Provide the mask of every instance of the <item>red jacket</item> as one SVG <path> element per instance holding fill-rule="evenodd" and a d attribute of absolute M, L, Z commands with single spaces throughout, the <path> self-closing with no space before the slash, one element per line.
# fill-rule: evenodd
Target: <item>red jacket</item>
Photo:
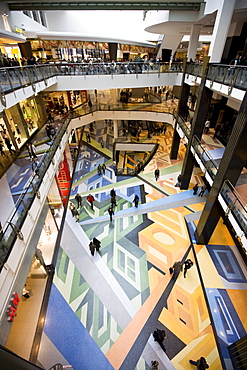
<path fill-rule="evenodd" d="M 94 201 L 94 197 L 92 196 L 88 196 L 87 199 L 89 203 L 95 202 Z"/>

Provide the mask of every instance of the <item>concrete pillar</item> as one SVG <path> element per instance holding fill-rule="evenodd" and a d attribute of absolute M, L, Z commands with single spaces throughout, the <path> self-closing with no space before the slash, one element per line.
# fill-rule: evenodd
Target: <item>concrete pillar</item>
<path fill-rule="evenodd" d="M 194 24 L 191 29 L 189 45 L 188 48 L 187 59 L 189 62 L 191 58 L 194 62 L 195 61 L 197 49 L 201 26 L 200 24 Z"/>
<path fill-rule="evenodd" d="M 212 186 L 198 224 L 195 235 L 199 244 L 208 244 L 209 241 L 222 213 L 222 209 L 219 204 L 218 197 L 220 190 L 225 179 L 229 180 L 233 186 L 235 186 L 241 173 L 247 162 L 247 153 L 246 149 L 247 135 L 247 116 L 246 112 L 247 108 L 247 94 L 246 92 L 242 103 L 229 140 Z"/>
<path fill-rule="evenodd" d="M 220 63 L 228 34 L 229 29 L 235 5 L 236 0 L 222 0 L 218 2 L 218 8 L 216 17 L 214 27 L 211 44 L 209 49 L 210 63 Z"/>
<path fill-rule="evenodd" d="M 118 121 L 117 120 L 113 120 L 113 127 L 114 139 L 118 138 Z"/>

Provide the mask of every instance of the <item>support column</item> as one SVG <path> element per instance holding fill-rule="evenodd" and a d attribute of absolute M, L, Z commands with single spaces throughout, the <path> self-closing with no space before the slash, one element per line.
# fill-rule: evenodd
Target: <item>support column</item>
<path fill-rule="evenodd" d="M 183 116 L 186 108 L 187 110 L 187 105 L 190 88 L 191 87 L 187 84 L 183 82 L 180 93 L 178 111 L 178 116 L 180 116 L 180 115 Z M 173 140 L 171 148 L 170 157 L 172 159 L 177 159 L 178 152 L 180 141 L 180 137 L 176 130 L 178 123 L 177 124 L 178 117 L 177 118 L 176 123 L 174 127 Z M 183 81 L 184 81 L 184 75 L 183 77 Z"/>
<path fill-rule="evenodd" d="M 194 24 L 191 29 L 189 45 L 188 46 L 187 60 L 190 61 L 191 58 L 194 62 L 195 61 L 197 49 L 198 43 L 201 27 L 202 26 L 198 24 Z"/>
<path fill-rule="evenodd" d="M 118 138 L 118 121 L 117 120 L 113 120 L 113 127 L 114 139 Z"/>
<path fill-rule="evenodd" d="M 203 211 L 196 229 L 195 235 L 199 244 L 207 244 L 209 241 L 222 213 L 222 210 L 218 201 L 218 196 L 224 180 L 227 179 L 235 186 L 241 173 L 247 162 L 247 153 L 246 149 L 247 135 L 247 116 L 246 112 L 247 106 L 247 94 L 246 92 L 237 117 L 229 140 L 222 159 L 213 184 L 209 194 Z"/>
<path fill-rule="evenodd" d="M 190 150 L 194 136 L 197 136 L 200 140 L 202 136 L 203 131 L 208 112 L 208 110 L 211 100 L 213 92 L 205 86 L 205 78 L 204 78 L 201 85 L 197 101 L 196 110 L 194 116 L 189 139 L 185 156 L 181 173 L 182 179 L 180 189 L 188 189 L 194 165 L 194 158 Z"/>
<path fill-rule="evenodd" d="M 231 22 L 236 0 L 221 0 L 221 5 L 219 0 L 218 3 L 218 8 L 212 37 L 213 39 L 211 42 L 209 50 L 210 63 L 220 63 L 222 56 L 229 29 Z"/>

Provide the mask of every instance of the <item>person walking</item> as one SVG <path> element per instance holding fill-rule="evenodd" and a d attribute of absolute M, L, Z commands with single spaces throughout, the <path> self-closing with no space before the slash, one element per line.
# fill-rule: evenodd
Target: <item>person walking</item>
<path fill-rule="evenodd" d="M 95 244 L 91 241 L 89 244 L 89 248 L 92 256 L 94 256 L 94 253 L 96 248 Z"/>
<path fill-rule="evenodd" d="M 201 197 L 203 196 L 205 191 L 206 191 L 206 186 L 204 186 L 206 185 L 202 186 L 200 193 L 199 192 L 198 196 Z"/>
<path fill-rule="evenodd" d="M 210 122 L 208 119 L 205 123 L 204 128 L 204 134 L 208 134 L 210 126 Z"/>
<path fill-rule="evenodd" d="M 117 205 L 116 198 L 117 197 L 113 196 L 111 198 L 111 207 L 114 209 Z"/>
<path fill-rule="evenodd" d="M 39 163 L 38 162 L 37 157 L 36 157 L 32 159 L 32 163 L 31 166 L 33 171 L 37 177 L 40 177 Z"/>
<path fill-rule="evenodd" d="M 111 189 L 110 194 L 111 197 L 114 196 L 116 197 L 116 193 L 114 189 L 115 188 Z"/>
<path fill-rule="evenodd" d="M 86 134 L 86 139 L 89 144 L 91 141 L 91 137 L 89 133 Z"/>
<path fill-rule="evenodd" d="M 106 165 L 103 163 L 101 167 L 103 174 L 104 175 L 105 175 L 106 169 Z"/>
<path fill-rule="evenodd" d="M 16 152 L 12 149 L 12 145 L 8 137 L 4 137 L 4 140 L 7 147 L 11 155 L 15 153 Z"/>
<path fill-rule="evenodd" d="M 177 178 L 177 184 L 176 182 L 175 187 L 180 187 L 181 186 L 182 176 L 180 173 L 179 176 Z"/>
<path fill-rule="evenodd" d="M 77 202 L 77 208 L 83 207 L 82 206 L 82 198 L 78 192 L 75 197 L 75 199 Z"/>
<path fill-rule="evenodd" d="M 93 243 L 95 246 L 97 252 L 99 252 L 100 246 L 101 248 L 101 243 L 98 239 L 94 237 L 93 239 Z"/>
<path fill-rule="evenodd" d="M 193 263 L 191 259 L 187 259 L 184 263 L 184 278 L 186 278 L 186 274 L 188 269 L 190 269 L 193 265 Z"/>
<path fill-rule="evenodd" d="M 99 164 L 97 169 L 99 177 L 101 174 L 101 165 Z"/>
<path fill-rule="evenodd" d="M 71 211 L 73 216 L 76 220 L 77 223 L 79 219 L 79 213 L 77 209 L 75 207 L 74 205 L 74 207 Z"/>
<path fill-rule="evenodd" d="M 160 171 L 157 167 L 154 173 L 154 175 L 157 182 L 158 180 L 160 175 Z"/>
<path fill-rule="evenodd" d="M 113 208 L 111 206 L 110 208 L 109 206 L 108 211 L 110 218 L 111 223 L 112 221 L 112 217 L 114 214 Z"/>
<path fill-rule="evenodd" d="M 197 195 L 198 189 L 198 183 L 194 185 L 196 186 L 193 187 L 193 195 Z"/>
<path fill-rule="evenodd" d="M 136 209 L 138 206 L 139 199 L 138 195 L 135 195 L 133 202 L 134 202 Z"/>
<path fill-rule="evenodd" d="M 190 364 L 195 365 L 193 366 L 197 366 L 197 369 L 200 370 L 204 370 L 209 368 L 209 364 L 208 366 L 206 359 L 203 357 L 200 358 L 200 359 L 196 361 L 193 360 L 189 360 Z"/>
<path fill-rule="evenodd" d="M 92 210 L 94 210 L 93 207 L 94 198 L 90 193 L 87 197 L 87 200 L 90 204 Z"/>
<path fill-rule="evenodd" d="M 159 362 L 155 360 L 153 361 L 151 361 L 151 363 L 152 369 L 150 370 L 158 370 Z"/>
<path fill-rule="evenodd" d="M 183 265 L 181 261 L 177 261 L 179 262 L 175 262 L 172 267 L 172 268 L 169 269 L 170 273 L 174 275 L 173 276 L 179 275 L 180 271 L 182 271 Z"/>
<path fill-rule="evenodd" d="M 157 341 L 162 349 L 163 349 L 164 352 L 166 352 L 166 350 L 164 346 L 163 342 L 166 337 L 165 330 L 161 330 L 157 328 L 154 332 L 153 334 L 154 340 L 155 341 Z"/>
<path fill-rule="evenodd" d="M 71 202 L 70 201 L 69 205 L 68 209 L 69 208 L 71 212 L 73 217 L 74 217 L 73 214 L 73 212 L 72 212 L 75 207 L 73 203 Z"/>
<path fill-rule="evenodd" d="M 4 147 L 3 145 L 3 141 L 0 141 L 0 154 L 6 156 L 5 152 L 3 151 Z"/>

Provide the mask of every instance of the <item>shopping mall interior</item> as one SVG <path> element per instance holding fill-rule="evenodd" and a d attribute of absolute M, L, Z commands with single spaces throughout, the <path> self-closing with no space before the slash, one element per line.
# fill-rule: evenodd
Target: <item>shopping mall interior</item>
<path fill-rule="evenodd" d="M 0 186 L 1 190 L 0 225 L 0 359 L 2 370 L 60 370 L 68 368 L 76 370 L 134 370 L 247 369 L 247 293 L 246 251 L 247 247 L 247 152 L 246 148 L 247 132 L 247 0 L 210 0 L 157 2 L 139 1 L 11 1 L 0 2 Z"/>

